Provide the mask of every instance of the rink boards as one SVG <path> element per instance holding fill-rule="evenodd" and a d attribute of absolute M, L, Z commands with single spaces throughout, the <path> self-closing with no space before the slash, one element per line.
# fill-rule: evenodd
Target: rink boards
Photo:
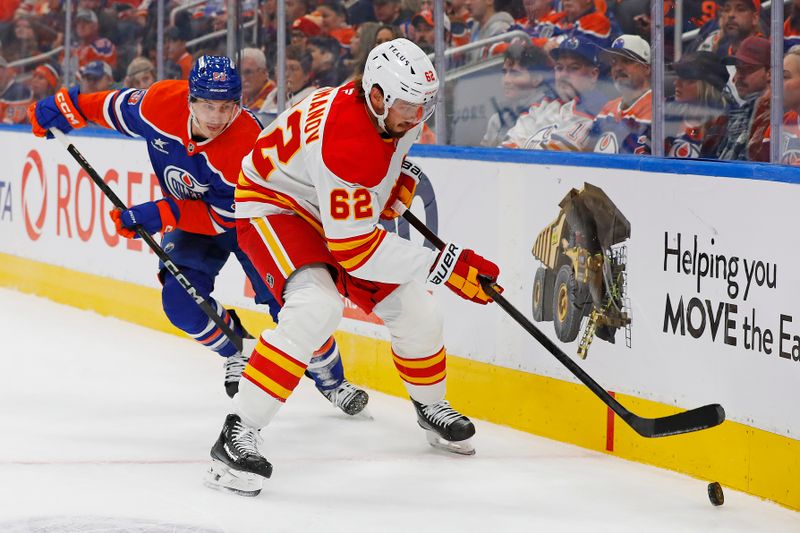
<path fill-rule="evenodd" d="M 667 161 L 649 158 L 601 157 L 439 147 L 416 147 L 413 154 L 428 176 L 412 209 L 446 241 L 454 240 L 498 262 L 506 297 L 530 318 L 534 276 L 542 263 L 531 253 L 538 236 L 555 255 L 563 252 L 562 239 L 579 242 L 582 236 L 562 235 L 554 225 L 561 211 L 559 204 L 572 189 L 600 188 L 630 229 L 617 232 L 613 249 L 624 248 L 630 341 L 618 330 L 615 345 L 595 338 L 586 360 L 576 359 L 577 340 L 565 344 L 556 338 L 552 321 L 536 324 L 630 410 L 652 417 L 716 401 L 725 407 L 728 419 L 721 427 L 695 434 L 652 440 L 639 438 L 496 306 L 475 306 L 443 290 L 436 293 L 445 311 L 449 399 L 470 415 L 589 448 L 707 478 L 800 509 L 800 412 L 797 408 L 797 384 L 800 379 L 800 280 L 796 232 L 800 191 L 798 172 L 782 167 Z M 0 284 L 174 333 L 160 309 L 155 256 L 140 243 L 117 238 L 107 214 L 110 204 L 59 144 L 35 139 L 20 130 L 1 130 L 4 166 L 0 170 Z M 107 136 L 73 136 L 75 143 L 127 205 L 161 197 L 142 142 Z M 351 380 L 399 396 L 405 393 L 390 360 L 387 332 L 375 319 L 348 305 L 338 334 Z M 269 323 L 250 301 L 250 291 L 238 266 L 230 261 L 217 284 L 216 297 L 243 310 L 250 330 Z M 397 232 L 421 243 L 421 238 L 401 222 Z"/>

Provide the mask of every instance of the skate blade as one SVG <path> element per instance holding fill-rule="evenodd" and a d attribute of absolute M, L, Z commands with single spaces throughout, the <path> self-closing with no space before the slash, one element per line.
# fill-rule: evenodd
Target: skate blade
<path fill-rule="evenodd" d="M 220 461 L 212 459 L 212 464 L 205 476 L 204 485 L 212 489 L 235 494 L 247 497 L 254 497 L 260 494 L 263 484 L 263 478 L 253 473 L 240 471 L 232 469 Z"/>
<path fill-rule="evenodd" d="M 445 451 L 461 455 L 474 455 L 476 451 L 471 442 L 471 439 L 466 439 L 462 441 L 449 441 L 441 437 L 433 431 L 429 430 L 425 430 L 427 440 L 432 447 Z"/>
<path fill-rule="evenodd" d="M 369 408 L 365 406 L 361 411 L 353 415 L 350 415 L 351 418 L 361 420 L 366 420 L 370 421 L 375 420 Z"/>

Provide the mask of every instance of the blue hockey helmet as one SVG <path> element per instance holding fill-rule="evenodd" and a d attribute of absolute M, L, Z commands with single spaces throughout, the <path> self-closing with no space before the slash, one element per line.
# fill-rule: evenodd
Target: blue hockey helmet
<path fill-rule="evenodd" d="M 189 91 L 190 97 L 212 100 L 241 100 L 242 86 L 238 71 L 233 63 L 228 57 L 204 55 L 196 60 L 189 75 Z"/>

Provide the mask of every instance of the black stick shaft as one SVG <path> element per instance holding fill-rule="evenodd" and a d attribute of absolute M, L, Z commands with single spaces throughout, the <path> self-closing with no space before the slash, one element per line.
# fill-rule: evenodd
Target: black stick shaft
<path fill-rule="evenodd" d="M 217 325 L 241 353 L 242 347 L 242 340 L 216 312 L 191 283 L 182 273 L 178 267 L 152 236 L 141 228 L 137 226 L 136 231 L 143 241 L 149 246 L 162 262 L 167 269 L 192 298 L 204 313 Z M 78 163 L 82 167 L 115 207 L 124 210 L 126 206 L 79 151 L 60 130 L 51 127 L 51 131 L 57 139 L 64 144 L 67 150 Z"/>
<path fill-rule="evenodd" d="M 696 431 L 713 427 L 724 421 L 725 416 L 723 408 L 717 403 L 663 417 L 652 419 L 640 417 L 623 406 L 545 335 L 501 294 L 502 288 L 488 278 L 480 277 L 480 282 L 484 290 L 501 308 L 529 333 L 602 401 L 639 434 L 645 437 L 659 437 Z M 411 225 L 440 250 L 445 247 L 445 243 L 421 221 L 401 204 L 395 204 L 395 208 Z"/>

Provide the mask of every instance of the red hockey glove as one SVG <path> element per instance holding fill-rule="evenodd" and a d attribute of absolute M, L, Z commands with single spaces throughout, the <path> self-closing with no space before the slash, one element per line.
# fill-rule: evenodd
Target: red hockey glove
<path fill-rule="evenodd" d="M 404 159 L 400 176 L 399 176 L 381 213 L 380 218 L 386 220 L 391 220 L 400 216 L 392 207 L 397 199 L 408 208 L 410 208 L 421 173 L 421 168 L 410 161 Z"/>
<path fill-rule="evenodd" d="M 110 211 L 110 215 L 115 224 L 118 234 L 126 238 L 139 238 L 135 228 L 140 227 L 150 234 L 161 232 L 165 233 L 175 229 L 179 215 L 177 203 L 171 198 L 164 198 L 153 202 L 146 202 L 125 210 L 115 209 Z"/>
<path fill-rule="evenodd" d="M 482 288 L 478 279 L 479 275 L 486 276 L 495 281 L 499 275 L 499 268 L 493 263 L 485 259 L 471 250 L 462 248 L 454 243 L 448 243 L 438 257 L 428 277 L 429 282 L 436 285 L 444 283 L 459 296 L 483 305 L 493 301 Z"/>

